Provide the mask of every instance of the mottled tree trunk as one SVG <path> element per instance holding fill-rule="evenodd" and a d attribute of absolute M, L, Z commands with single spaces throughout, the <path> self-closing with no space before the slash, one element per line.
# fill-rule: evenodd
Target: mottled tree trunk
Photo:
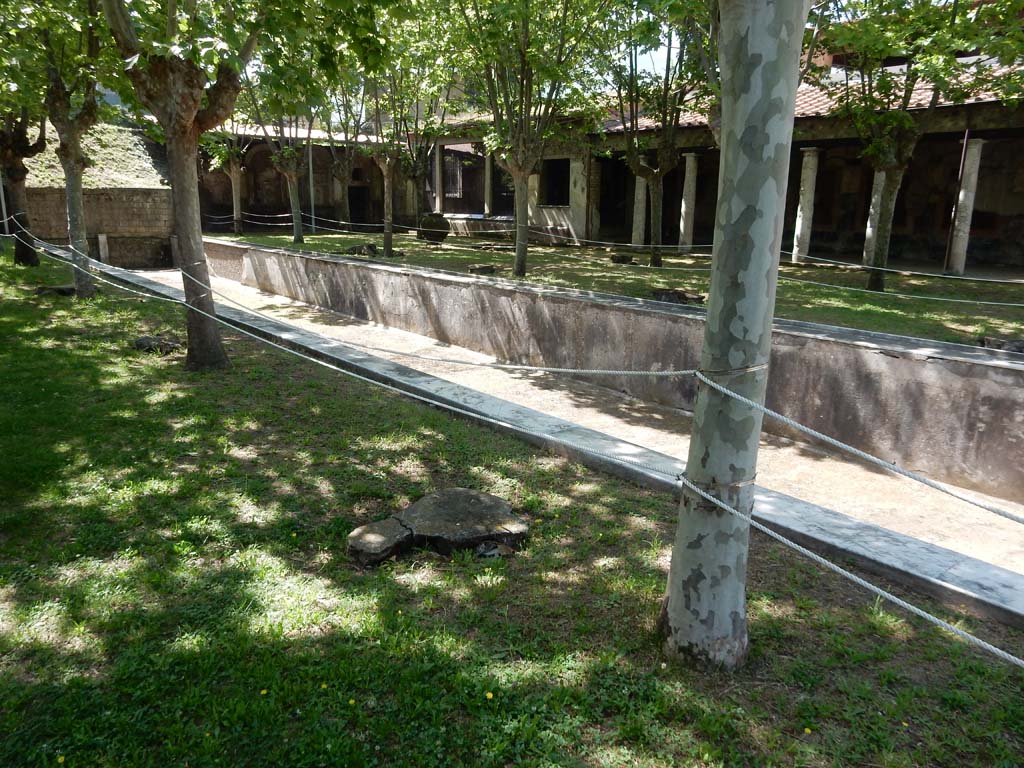
<path fill-rule="evenodd" d="M 890 168 L 885 171 L 880 197 L 873 251 L 870 255 L 869 267 L 886 268 L 888 260 L 892 228 L 896 202 L 906 168 Z M 885 272 L 880 269 L 872 269 L 868 278 L 867 289 L 879 291 L 885 291 Z"/>
<path fill-rule="evenodd" d="M 708 117 L 707 121 L 709 130 L 715 147 L 721 149 L 722 115 L 722 107 L 720 101 L 714 99 L 708 107 Z"/>
<path fill-rule="evenodd" d="M 519 277 L 525 277 L 527 273 L 527 264 L 529 233 L 529 173 L 521 170 L 511 171 L 514 187 L 514 196 L 516 235 L 513 274 Z"/>
<path fill-rule="evenodd" d="M 662 173 L 658 172 L 653 174 L 647 179 L 650 204 L 650 242 L 651 248 L 649 265 L 653 267 L 662 267 L 661 249 L 662 241 L 662 223 L 663 219 L 664 179 Z"/>
<path fill-rule="evenodd" d="M 300 192 L 299 189 L 299 182 L 300 174 L 296 171 L 281 171 L 286 179 L 292 221 L 293 233 L 293 243 L 300 244 L 304 242 Z"/>
<path fill-rule="evenodd" d="M 383 242 L 383 254 L 385 258 L 391 258 L 393 251 L 393 223 L 394 193 L 393 189 L 396 163 L 389 160 L 381 164 L 383 180 L 384 211 Z"/>
<path fill-rule="evenodd" d="M 414 202 L 414 206 L 413 217 L 414 215 L 413 225 L 417 227 L 419 226 L 421 216 L 424 205 L 424 199 L 426 195 L 425 174 L 421 173 L 412 176 L 414 187 L 414 193 L 413 198 Z"/>
<path fill-rule="evenodd" d="M 232 207 L 233 211 L 232 216 L 234 234 L 238 235 L 243 233 L 242 196 L 242 167 L 239 161 L 233 159 L 228 162 L 228 175 L 231 183 L 232 201 Z"/>
<path fill-rule="evenodd" d="M 353 164 L 347 150 L 342 150 L 343 154 L 335 158 L 332 163 L 332 174 L 339 183 L 340 193 L 335 205 L 336 214 L 339 220 L 344 223 L 341 228 L 345 228 L 351 220 L 351 213 L 349 188 L 351 180 Z"/>
<path fill-rule="evenodd" d="M 215 305 L 211 291 L 208 268 L 202 241 L 197 165 L 197 134 L 191 132 L 168 135 L 166 139 L 175 223 L 174 231 L 178 239 L 179 253 L 179 267 L 184 275 L 183 286 L 187 303 L 201 312 L 190 310 L 186 312 L 188 342 L 187 347 L 186 367 L 196 370 L 224 368 L 230 363 L 222 344 L 218 325 L 215 319 Z"/>
<path fill-rule="evenodd" d="M 5 169 L 5 175 L 8 181 L 10 216 L 12 220 L 11 232 L 15 235 L 14 252 L 14 263 L 23 266 L 40 266 L 39 256 L 33 244 L 32 236 L 26 231 L 32 229 L 28 211 L 26 183 L 27 170 L 23 163 L 19 160 L 16 165 Z"/>
<path fill-rule="evenodd" d="M 803 2 L 774 3 L 767 0 L 721 0 L 720 60 L 722 101 L 721 161 L 712 276 L 700 367 L 710 379 L 757 402 L 764 400 L 784 212 L 801 41 L 809 7 Z M 749 523 L 684 489 L 661 622 L 668 652 L 707 664 L 736 667 L 744 660 L 748 644 L 745 589 L 749 536 Z M 697 487 L 737 509 L 743 515 L 750 515 L 762 416 L 755 410 L 702 384 L 698 393 L 685 477 Z"/>
<path fill-rule="evenodd" d="M 84 208 L 83 175 L 86 163 L 82 150 L 79 134 L 72 129 L 61 131 L 60 141 L 57 151 L 65 176 L 65 187 L 69 242 L 72 249 L 72 259 L 78 268 L 73 270 L 76 295 L 83 298 L 89 298 L 95 295 L 95 285 L 89 273 L 88 247 Z"/>
<path fill-rule="evenodd" d="M 868 217 L 866 225 L 862 262 L 863 266 L 871 266 L 874 257 L 879 215 L 880 215 L 882 194 L 885 178 L 885 171 L 876 169 L 873 176 Z"/>

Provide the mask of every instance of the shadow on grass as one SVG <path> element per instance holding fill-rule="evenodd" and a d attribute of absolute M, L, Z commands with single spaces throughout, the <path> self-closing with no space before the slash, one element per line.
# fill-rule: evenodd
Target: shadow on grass
<path fill-rule="evenodd" d="M 0 335 L 5 404 L 0 416 L 0 495 L 0 733 L 0 765 L 90 765 L 510 765 L 1014 764 L 1024 741 L 1020 677 L 935 632 L 871 606 L 862 594 L 756 538 L 751 560 L 751 660 L 736 674 L 703 673 L 663 664 L 652 626 L 664 581 L 675 510 L 670 500 L 529 450 L 520 443 L 231 338 L 232 371 L 211 375 L 186 373 L 179 358 L 152 358 L 128 350 L 133 337 L 147 330 L 180 327 L 177 309 L 102 298 L 92 303 L 29 296 L 8 286 L 38 278 L 4 267 Z M 374 571 L 357 570 L 343 552 L 347 532 L 433 489 L 461 484 L 505 496 L 532 519 L 532 538 L 517 557 L 497 562 L 419 554 Z M 995 640 L 1020 648 L 1020 634 L 986 628 Z"/>

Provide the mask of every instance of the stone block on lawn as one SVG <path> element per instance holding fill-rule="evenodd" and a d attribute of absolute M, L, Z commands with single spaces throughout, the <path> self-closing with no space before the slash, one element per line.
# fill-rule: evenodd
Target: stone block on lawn
<path fill-rule="evenodd" d="M 133 344 L 134 349 L 142 352 L 166 355 L 178 350 L 182 347 L 181 343 L 176 337 L 170 336 L 159 336 L 144 335 L 137 338 Z"/>
<path fill-rule="evenodd" d="M 48 295 L 65 296 L 75 296 L 77 292 L 74 283 L 67 285 L 56 285 L 40 286 L 35 289 L 35 295 L 44 296 Z"/>
<path fill-rule="evenodd" d="M 353 245 L 342 250 L 341 253 L 347 255 L 359 255 L 363 256 L 374 257 L 378 255 L 378 251 L 377 246 L 373 243 L 367 243 L 365 244 Z"/>
<path fill-rule="evenodd" d="M 979 339 L 981 347 L 1018 353 L 1024 353 L 1024 339 L 1002 339 L 995 337 L 983 336 Z"/>
<path fill-rule="evenodd" d="M 486 543 L 492 548 L 499 547 L 515 548 L 528 534 L 528 522 L 515 514 L 507 502 L 495 496 L 465 488 L 453 488 L 429 494 L 396 515 L 361 527 L 348 534 L 348 553 L 363 565 L 374 565 L 413 546 L 427 547 L 446 556 L 459 549 L 474 549 Z"/>
<path fill-rule="evenodd" d="M 474 548 L 487 541 L 495 541 L 511 547 L 521 542 L 528 532 L 528 524 L 523 518 L 513 513 L 511 506 L 504 500 L 492 495 L 465 488 L 453 488 L 430 494 L 411 505 L 398 515 L 398 519 L 413 532 L 416 543 L 427 546 L 443 554 L 449 554 L 455 550 Z"/>
<path fill-rule="evenodd" d="M 656 288 L 651 291 L 652 298 L 657 301 L 677 304 L 698 305 L 704 304 L 705 300 L 705 296 L 701 294 L 696 294 L 680 289 L 672 289 Z"/>
<path fill-rule="evenodd" d="M 413 544 L 413 532 L 394 517 L 390 517 L 359 527 L 350 533 L 347 540 L 348 553 L 363 565 L 375 565 L 402 551 Z"/>

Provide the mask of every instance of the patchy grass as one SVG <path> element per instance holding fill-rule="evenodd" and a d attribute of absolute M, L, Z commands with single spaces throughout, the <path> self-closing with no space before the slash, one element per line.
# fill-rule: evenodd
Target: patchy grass
<path fill-rule="evenodd" d="M 671 500 L 547 455 L 514 440 L 232 336 L 226 338 L 234 366 L 218 375 L 185 372 L 180 354 L 164 358 L 133 352 L 130 342 L 142 332 L 183 329 L 176 307 L 104 294 L 92 302 L 32 295 L 32 285 L 68 281 L 58 267 L 14 269 L 6 258 L 0 268 L 0 368 L 3 372 L 0 456 L 0 765 L 535 766 L 1015 766 L 1024 762 L 1024 675 L 975 652 L 950 636 L 874 602 L 862 592 L 755 535 L 750 568 L 751 659 L 735 674 L 699 672 L 663 662 L 652 626 L 664 585 L 676 510 Z M 418 555 L 363 572 L 344 555 L 347 532 L 437 488 L 458 484 L 502 495 L 532 518 L 533 535 L 521 554 L 499 562 Z M 945 611 L 914 597 L 940 614 L 1016 652 L 1024 650 L 1022 634 Z"/>
<path fill-rule="evenodd" d="M 779 280 L 776 308 L 777 317 L 923 338 L 974 344 L 982 334 L 1016 338 L 1024 337 L 1024 307 L 998 307 L 901 298 L 885 294 L 870 294 Z M 709 275 L 706 271 L 691 272 L 653 269 L 645 266 L 611 264 L 608 249 L 530 245 L 528 282 L 646 298 L 654 288 L 679 288 L 706 294 Z M 506 250 L 486 250 L 495 242 L 450 237 L 446 246 L 431 246 L 410 235 L 396 235 L 396 248 L 406 254 L 401 263 L 465 272 L 470 264 L 494 263 L 501 269 L 500 276 L 511 278 L 511 254 Z M 1024 284 L 1006 285 L 917 276 L 889 274 L 887 285 L 889 292 L 1024 304 Z M 865 273 L 854 270 L 822 266 L 781 265 L 780 277 L 862 288 L 866 282 Z M 349 245 L 381 241 L 378 235 L 318 235 L 307 235 L 304 249 L 336 253 Z M 291 247 L 291 235 L 248 234 L 238 239 L 215 232 L 215 236 L 281 247 Z M 707 257 L 664 256 L 665 267 L 708 268 Z M 636 262 L 646 265 L 647 253 L 636 253 Z"/>

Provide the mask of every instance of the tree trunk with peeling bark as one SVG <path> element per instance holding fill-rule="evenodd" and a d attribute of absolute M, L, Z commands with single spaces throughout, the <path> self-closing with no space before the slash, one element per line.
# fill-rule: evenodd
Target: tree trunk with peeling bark
<path fill-rule="evenodd" d="M 300 194 L 299 187 L 299 174 L 296 172 L 281 170 L 286 180 L 293 231 L 293 243 L 300 244 L 304 242 Z"/>
<path fill-rule="evenodd" d="M 375 160 L 381 172 L 383 180 L 383 202 L 384 206 L 383 227 L 383 254 L 384 258 L 391 258 L 393 251 L 393 209 L 394 195 L 393 191 L 395 171 L 398 162 L 398 158 L 382 155 L 376 155 Z"/>
<path fill-rule="evenodd" d="M 759 403 L 764 401 L 784 211 L 802 35 L 809 8 L 804 2 L 774 3 L 763 0 L 721 0 L 720 57 L 722 102 L 721 163 L 711 283 L 700 369 L 713 381 Z M 748 645 L 745 590 L 750 524 L 684 489 L 661 622 L 667 652 L 705 664 L 733 668 L 744 661 Z M 747 516 L 751 513 L 762 414 L 702 383 L 698 392 L 686 472 L 689 482 Z"/>
<path fill-rule="evenodd" d="M 198 176 L 196 159 L 198 146 L 197 135 L 191 131 L 187 133 L 166 135 L 166 140 L 174 213 L 174 232 L 178 239 L 179 267 L 184 276 L 183 287 L 187 305 L 197 311 L 187 311 L 187 346 L 186 367 L 197 370 L 221 368 L 228 366 L 228 359 L 222 343 L 219 328 L 215 320 L 215 305 L 210 288 L 209 273 L 202 242 Z"/>
<path fill-rule="evenodd" d="M 650 218 L 651 224 L 650 241 L 651 249 L 649 265 L 653 267 L 662 267 L 662 261 L 661 251 L 662 239 L 663 204 L 664 194 L 664 176 L 660 169 L 648 178 L 648 192 L 650 203 Z"/>
<path fill-rule="evenodd" d="M 40 30 L 40 38 L 46 53 L 47 64 L 46 109 L 50 120 L 57 132 L 59 141 L 56 152 L 64 173 L 68 239 L 70 245 L 76 295 L 83 298 L 90 298 L 95 294 L 96 288 L 90 272 L 83 192 L 83 174 L 90 163 L 82 147 L 82 138 L 98 121 L 97 82 L 93 73 L 68 71 L 63 64 L 64 53 L 71 55 L 74 51 L 65 51 L 63 44 L 51 38 L 50 30 Z M 94 61 L 100 56 L 100 42 L 95 23 L 98 8 L 97 0 L 88 0 L 85 6 L 86 17 L 77 52 Z"/>
<path fill-rule="evenodd" d="M 32 242 L 31 235 L 26 232 L 32 228 L 28 212 L 26 182 L 27 170 L 22 162 L 19 160 L 3 170 L 8 183 L 9 199 L 9 214 L 12 220 L 11 232 L 15 235 L 14 250 L 14 264 L 24 266 L 40 266 L 40 258 Z"/>
<path fill-rule="evenodd" d="M 335 207 L 337 217 L 342 224 L 341 228 L 345 228 L 351 221 L 350 199 L 349 188 L 352 176 L 353 162 L 346 148 L 332 160 L 331 173 L 339 183 L 340 192 Z"/>
<path fill-rule="evenodd" d="M 227 170 L 231 185 L 232 201 L 232 221 L 233 233 L 237 235 L 243 234 L 242 199 L 242 166 L 239 160 L 233 158 L 228 161 Z"/>
<path fill-rule="evenodd" d="M 214 80 L 195 62 L 169 53 L 165 55 L 143 50 L 136 24 L 138 18 L 131 15 L 124 0 L 102 0 L 103 11 L 122 58 L 135 60 L 126 73 L 139 100 L 153 113 L 164 132 L 168 156 L 179 258 L 188 310 L 187 315 L 188 344 L 186 366 L 193 369 L 218 369 L 230 364 L 222 343 L 209 281 L 208 266 L 203 248 L 198 181 L 198 140 L 203 133 L 221 124 L 232 113 L 241 85 L 239 70 L 244 68 L 252 57 L 258 40 L 259 24 L 251 31 L 234 56 L 220 59 Z"/>
<path fill-rule="evenodd" d="M 877 200 L 878 208 L 874 220 L 874 231 L 870 246 L 865 249 L 865 262 L 867 266 L 875 268 L 870 271 L 867 284 L 868 290 L 885 291 L 885 273 L 883 269 L 887 267 L 896 202 L 905 172 L 904 166 L 885 169 Z M 871 203 L 874 207 L 874 198 Z"/>
<path fill-rule="evenodd" d="M 516 232 L 513 274 L 518 277 L 525 277 L 527 273 L 527 263 L 529 236 L 529 172 L 521 169 L 507 169 L 512 177 L 514 189 L 515 223 Z"/>
<path fill-rule="evenodd" d="M 95 295 L 96 289 L 89 270 L 87 233 L 85 219 L 83 185 L 83 173 L 88 164 L 81 147 L 81 134 L 76 128 L 69 126 L 59 126 L 58 131 L 60 142 L 57 152 L 65 177 L 65 190 L 69 240 L 72 250 L 72 260 L 78 268 L 73 270 L 76 295 L 82 298 L 90 298 Z"/>

